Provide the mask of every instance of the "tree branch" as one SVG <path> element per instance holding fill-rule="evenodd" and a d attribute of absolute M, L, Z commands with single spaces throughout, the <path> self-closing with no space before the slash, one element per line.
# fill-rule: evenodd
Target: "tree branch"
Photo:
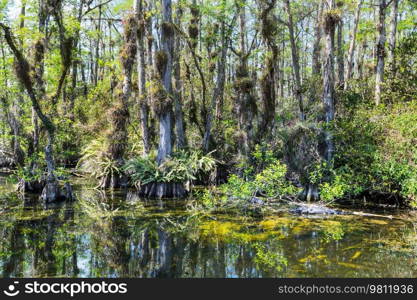
<path fill-rule="evenodd" d="M 32 105 L 38 116 L 41 120 L 49 132 L 53 134 L 55 130 L 55 126 L 51 121 L 42 111 L 35 93 L 33 86 L 33 82 L 30 73 L 31 66 L 20 50 L 17 47 L 12 33 L 9 27 L 2 23 L 0 23 L 0 26 L 3 30 L 6 41 L 13 53 L 16 59 L 15 64 L 15 69 L 17 77 L 25 88 L 31 100 Z"/>
<path fill-rule="evenodd" d="M 96 5 L 96 6 L 89 8 L 82 14 L 82 18 L 83 17 L 92 11 L 107 4 L 108 4 L 114 0 L 108 0 L 104 2 Z"/>

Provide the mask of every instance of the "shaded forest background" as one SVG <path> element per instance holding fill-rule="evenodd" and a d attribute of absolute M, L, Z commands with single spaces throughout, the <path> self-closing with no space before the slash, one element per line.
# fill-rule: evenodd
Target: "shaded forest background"
<path fill-rule="evenodd" d="M 99 188 L 136 187 L 141 195 L 151 197 L 184 197 L 195 184 L 212 186 L 202 198 L 206 206 L 218 205 L 217 201 L 258 201 L 256 197 L 333 201 L 344 198 L 377 199 L 386 203 L 417 205 L 417 2 L 410 0 L 259 0 L 177 0 L 148 1 L 96 0 L 32 0 L 12 1 L 0 0 L 0 106 L 0 164 L 13 170 L 20 192 L 36 192 L 47 202 L 73 197 L 69 179 L 72 174 L 95 177 Z M 218 200 L 220 195 L 226 195 L 226 200 Z"/>

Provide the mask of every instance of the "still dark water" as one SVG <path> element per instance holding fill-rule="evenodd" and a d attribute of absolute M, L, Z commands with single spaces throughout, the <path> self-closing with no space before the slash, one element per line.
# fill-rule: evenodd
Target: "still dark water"
<path fill-rule="evenodd" d="M 26 203 L 8 191 L 12 188 L 0 179 L 0 277 L 259 277 L 417 277 L 417 235 L 414 225 L 417 218 L 409 213 L 398 213 L 397 217 L 405 220 L 351 216 L 340 216 L 320 218 L 305 218 L 284 214 L 259 219 L 245 218 L 227 214 L 205 216 L 187 211 L 186 202 L 177 200 L 163 201 L 138 199 L 134 193 L 106 193 L 79 186 L 76 191 L 79 201 L 46 208 L 26 199 Z"/>

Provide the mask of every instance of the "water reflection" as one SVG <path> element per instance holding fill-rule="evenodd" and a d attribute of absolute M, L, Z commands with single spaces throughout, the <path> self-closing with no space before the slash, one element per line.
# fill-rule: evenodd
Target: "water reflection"
<path fill-rule="evenodd" d="M 79 202 L 63 204 L 46 209 L 30 201 L 24 202 L 2 198 L 2 206 L 7 202 L 11 207 L 0 216 L 0 270 L 3 277 L 200 277 L 374 277 L 417 277 L 417 234 L 411 223 L 398 220 L 344 216 L 312 219 L 283 215 L 257 220 L 225 215 L 201 216 L 185 213 L 183 201 L 143 201 L 134 194 L 106 193 L 81 188 L 78 192 Z"/>

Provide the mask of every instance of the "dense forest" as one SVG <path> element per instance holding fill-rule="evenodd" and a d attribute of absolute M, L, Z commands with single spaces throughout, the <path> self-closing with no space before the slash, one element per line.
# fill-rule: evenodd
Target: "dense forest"
<path fill-rule="evenodd" d="M 0 167 L 10 170 L 19 193 L 34 193 L 47 202 L 74 198 L 70 180 L 75 176 L 94 179 L 97 189 L 134 188 L 145 198 L 180 198 L 199 193 L 201 207 L 264 205 L 271 199 L 300 199 L 306 201 L 354 199 L 417 207 L 417 2 L 412 0 L 163 0 L 26 0 L 14 1 L 0 0 Z"/>

